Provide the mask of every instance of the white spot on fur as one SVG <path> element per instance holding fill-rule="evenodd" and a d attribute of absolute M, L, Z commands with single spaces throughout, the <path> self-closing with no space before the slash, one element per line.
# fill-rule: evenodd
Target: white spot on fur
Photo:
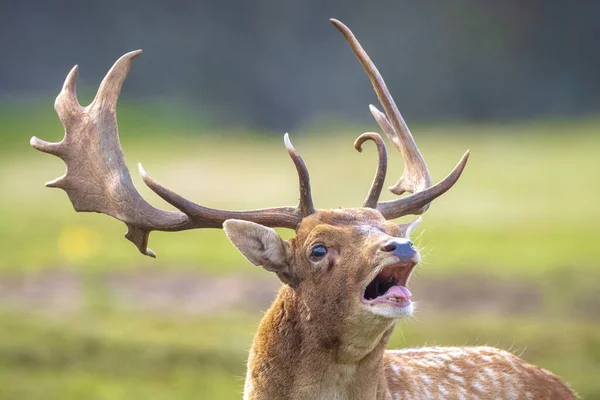
<path fill-rule="evenodd" d="M 459 367 L 454 364 L 450 364 L 449 363 L 448 368 L 455 373 L 462 373 L 462 371 Z"/>
<path fill-rule="evenodd" d="M 422 359 L 415 362 L 422 366 L 432 368 L 436 368 L 443 367 L 443 363 L 438 360 L 430 360 Z"/>
<path fill-rule="evenodd" d="M 488 367 L 485 367 L 482 372 L 484 374 L 487 376 L 487 380 L 495 387 L 497 388 L 499 383 L 497 379 L 497 376 L 494 370 Z M 485 379 L 480 375 L 482 374 L 477 375 L 482 379 Z"/>
<path fill-rule="evenodd" d="M 480 392 L 484 392 L 485 388 L 479 380 L 476 381 L 471 383 L 471 386 L 476 390 Z"/>
<path fill-rule="evenodd" d="M 449 392 L 443 385 L 439 384 L 438 387 L 438 391 L 444 395 L 444 396 L 449 394 Z M 439 398 L 445 399 L 445 397 L 441 397 Z"/>
<path fill-rule="evenodd" d="M 480 358 L 484 361 L 488 363 L 494 362 L 493 361 L 492 357 L 485 355 L 481 355 Z"/>
<path fill-rule="evenodd" d="M 464 378 L 453 373 L 449 373 L 451 374 L 448 374 L 448 378 L 453 380 L 461 384 L 464 384 L 465 382 Z"/>
<path fill-rule="evenodd" d="M 467 358 L 463 361 L 470 366 L 476 366 L 477 364 L 474 360 Z"/>
<path fill-rule="evenodd" d="M 452 357 L 457 358 L 464 357 L 464 356 L 469 353 L 466 352 L 462 349 L 454 349 L 445 353 Z"/>

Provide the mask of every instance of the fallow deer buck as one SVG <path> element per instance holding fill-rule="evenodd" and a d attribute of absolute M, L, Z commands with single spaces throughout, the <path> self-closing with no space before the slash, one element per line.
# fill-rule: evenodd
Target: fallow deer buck
<path fill-rule="evenodd" d="M 422 214 L 433 200 L 451 188 L 460 176 L 467 161 L 468 151 L 449 175 L 433 186 L 426 164 L 377 69 L 350 30 L 339 21 L 332 19 L 332 23 L 342 32 L 367 74 L 384 109 L 383 113 L 371 106 L 372 115 L 405 160 L 405 173 L 391 190 L 398 195 L 408 192 L 409 196 L 386 202 L 378 202 L 386 174 L 387 156 L 383 141 L 377 133 L 364 133 L 354 144 L 358 151 L 367 139 L 376 142 L 379 158 L 375 178 L 362 207 L 353 209 L 314 210 L 307 167 L 285 135 L 285 145 L 299 175 L 300 199 L 298 206 L 242 211 L 228 211 L 208 208 L 189 201 L 154 180 L 139 166 L 144 183 L 179 211 L 159 210 L 144 200 L 133 185 L 119 142 L 116 115 L 116 102 L 132 61 L 141 51 L 128 52 L 118 60 L 104 78 L 92 103 L 86 107 L 79 106 L 75 90 L 77 65 L 71 70 L 55 103 L 55 108 L 65 128 L 65 137 L 60 143 L 48 143 L 33 137 L 31 143 L 36 149 L 61 157 L 67 164 L 67 173 L 46 185 L 65 189 L 76 211 L 102 212 L 122 221 L 128 226 L 127 238 L 145 255 L 154 256 L 147 244 L 150 231 L 178 231 L 197 228 L 223 228 L 231 241 L 250 262 L 276 274 L 283 284 L 274 302 L 263 318 L 250 351 L 244 399 L 572 399 L 576 396 L 559 378 L 544 369 L 528 364 L 510 353 L 490 347 L 431 347 L 386 351 L 386 345 L 398 319 L 412 315 L 411 293 L 406 287 L 412 271 L 421 258 L 409 238 L 417 223 L 399 225 L 389 221 L 408 214 Z M 283 241 L 271 227 L 295 229 L 296 237 Z"/>

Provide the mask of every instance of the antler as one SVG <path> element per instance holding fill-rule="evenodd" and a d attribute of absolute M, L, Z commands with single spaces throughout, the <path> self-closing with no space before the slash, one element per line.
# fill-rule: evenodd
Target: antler
<path fill-rule="evenodd" d="M 373 208 L 377 208 L 378 200 L 381 194 L 387 170 L 387 152 L 384 141 L 379 134 L 372 132 L 366 132 L 359 136 L 354 142 L 354 146 L 357 151 L 362 152 L 362 144 L 369 139 L 376 143 L 378 154 L 378 163 L 376 173 L 372 183 L 371 187 L 365 200 L 363 203 L 363 207 Z"/>
<path fill-rule="evenodd" d="M 384 202 L 377 202 L 381 189 L 374 188 L 385 175 L 385 171 L 381 179 L 379 169 L 364 206 L 376 208 L 388 219 L 392 219 L 408 214 L 422 214 L 429 206 L 430 202 L 451 188 L 460 176 L 466 164 L 469 152 L 465 153 L 460 161 L 450 174 L 436 185 L 432 186 L 428 169 L 424 160 L 381 75 L 350 29 L 341 22 L 335 19 L 330 19 L 333 25 L 343 34 L 368 76 L 380 102 L 384 108 L 385 114 L 370 104 L 371 113 L 392 143 L 401 153 L 405 161 L 405 171 L 397 183 L 389 189 L 394 193 L 400 195 L 407 191 L 413 195 L 392 201 Z"/>
<path fill-rule="evenodd" d="M 71 70 L 55 102 L 55 109 L 65 129 L 64 139 L 57 143 L 48 143 L 33 136 L 30 142 L 33 147 L 41 151 L 58 156 L 65 161 L 67 168 L 65 175 L 47 183 L 46 186 L 60 188 L 66 191 L 76 211 L 104 213 L 124 222 L 129 227 L 125 237 L 133 242 L 143 254 L 154 257 L 154 252 L 147 247 L 149 233 L 154 230 L 167 231 L 178 231 L 197 228 L 221 228 L 224 221 L 232 218 L 252 221 L 269 227 L 282 227 L 294 229 L 306 215 L 314 213 L 308 171 L 302 159 L 292 145 L 286 133 L 285 138 L 286 148 L 296 167 L 299 176 L 300 190 L 300 201 L 297 207 L 280 207 L 246 211 L 226 211 L 204 207 L 189 201 L 150 178 L 140 165 L 140 172 L 145 183 L 160 196 L 181 211 L 166 211 L 154 207 L 144 200 L 133 184 L 119 141 L 116 113 L 116 105 L 122 86 L 131 66 L 132 60 L 140 54 L 141 49 L 126 54 L 119 58 L 104 78 L 92 103 L 86 107 L 80 106 L 76 95 L 77 65 Z"/>

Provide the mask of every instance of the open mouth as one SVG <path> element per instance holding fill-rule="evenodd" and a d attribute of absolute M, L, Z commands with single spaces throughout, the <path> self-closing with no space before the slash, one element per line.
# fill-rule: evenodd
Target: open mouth
<path fill-rule="evenodd" d="M 414 263 L 402 263 L 388 266 L 382 269 L 378 274 L 366 287 L 363 297 L 363 302 L 369 304 L 386 303 L 398 306 L 405 306 L 410 304 L 411 292 L 405 287 L 411 272 L 415 265 Z"/>

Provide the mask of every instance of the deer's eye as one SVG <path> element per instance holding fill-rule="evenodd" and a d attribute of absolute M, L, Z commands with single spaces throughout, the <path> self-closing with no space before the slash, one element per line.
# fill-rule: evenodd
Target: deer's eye
<path fill-rule="evenodd" d="M 327 254 L 327 247 L 321 244 L 319 244 L 312 247 L 310 255 L 311 260 L 316 261 L 317 261 L 321 259 Z"/>

